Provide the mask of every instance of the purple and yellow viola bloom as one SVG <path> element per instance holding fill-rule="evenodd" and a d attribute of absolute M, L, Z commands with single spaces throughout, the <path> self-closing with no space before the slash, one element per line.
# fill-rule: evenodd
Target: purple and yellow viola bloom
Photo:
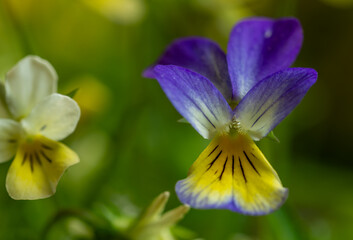
<path fill-rule="evenodd" d="M 206 139 L 213 139 L 209 145 L 201 154 L 192 166 L 186 179 L 179 181 L 176 185 L 176 191 L 180 200 L 194 208 L 207 209 L 213 208 L 226 209 L 249 215 L 260 215 L 267 214 L 279 208 L 287 198 L 288 190 L 283 187 L 278 175 L 254 142 L 260 140 L 273 130 L 299 103 L 317 78 L 317 71 L 309 68 L 289 68 L 296 58 L 300 50 L 303 38 L 302 28 L 298 20 L 294 18 L 269 19 L 265 18 L 249 18 L 238 23 L 231 32 L 226 55 L 215 42 L 205 38 L 193 37 L 180 39 L 172 43 L 155 65 L 143 72 L 145 77 L 156 78 L 169 99 L 182 116 Z"/>

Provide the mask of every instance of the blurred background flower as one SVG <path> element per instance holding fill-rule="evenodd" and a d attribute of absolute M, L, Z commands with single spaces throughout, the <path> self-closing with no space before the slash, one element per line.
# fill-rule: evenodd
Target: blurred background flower
<path fill-rule="evenodd" d="M 144 17 L 145 9 L 144 2 L 141 0 L 81 0 L 88 6 L 93 10 L 120 24 L 129 24 L 134 23 L 142 19 L 143 15 Z"/>
<path fill-rule="evenodd" d="M 190 125 L 173 123 L 182 117 L 173 108 L 155 80 L 142 79 L 141 72 L 158 57 L 174 38 L 197 35 L 210 38 L 220 43 L 225 51 L 230 28 L 241 16 L 234 12 L 246 10 L 244 15 L 258 15 L 271 17 L 294 16 L 300 19 L 305 33 L 303 48 L 294 66 L 312 67 L 319 72 L 319 79 L 309 94 L 295 111 L 276 128 L 275 134 L 281 141 L 278 145 L 266 139 L 258 144 L 280 176 L 284 185 L 289 188 L 289 199 L 281 210 L 268 216 L 258 217 L 246 217 L 227 211 L 212 210 L 204 211 L 194 210 L 189 212 L 180 224 L 195 233 L 197 237 L 209 240 L 229 239 L 300 240 L 352 239 L 353 193 L 351 186 L 353 179 L 353 166 L 351 152 L 353 129 L 350 107 L 353 85 L 351 69 L 353 50 L 353 6 L 338 7 L 321 0 L 265 0 L 223 1 L 179 0 L 159 0 L 141 1 L 143 15 L 137 20 L 124 24 L 113 20 L 80 0 L 0 0 L 0 79 L 18 60 L 31 53 L 48 60 L 55 68 L 59 76 L 59 92 L 67 93 L 79 87 L 74 99 L 80 102 L 82 109 L 88 102 L 93 102 L 93 110 L 89 110 L 74 135 L 65 140 L 66 144 L 79 154 L 81 162 L 69 169 L 60 182 L 55 196 L 48 199 L 28 202 L 14 201 L 8 197 L 5 187 L 5 176 L 10 163 L 4 163 L 0 168 L 0 240 L 38 239 L 45 226 L 56 213 L 64 209 L 100 209 L 97 203 L 113 203 L 131 214 L 131 219 L 137 213 L 118 196 L 125 196 L 138 210 L 144 207 L 165 188 L 172 193 L 169 202 L 170 210 L 181 204 L 173 193 L 175 182 L 185 176 L 191 164 L 208 144 L 206 140 L 202 141 Z M 47 239 L 81 239 L 69 235 L 59 227 Z M 88 87 L 91 81 L 98 83 L 102 87 Z M 82 230 L 80 222 L 75 228 Z"/>
<path fill-rule="evenodd" d="M 229 33 L 235 22 L 243 18 L 255 15 L 255 14 L 251 8 L 250 9 L 251 1 L 254 2 L 253 0 L 239 0 L 241 1 L 223 0 L 218 1 L 216 0 L 197 0 L 192 2 L 195 4 L 195 8 L 199 8 L 201 11 L 205 11 L 207 15 L 214 18 L 213 24 L 223 35 L 228 36 Z"/>
<path fill-rule="evenodd" d="M 74 97 L 76 101 L 79 105 L 81 109 L 82 113 L 81 121 L 86 121 L 93 117 L 98 116 L 104 113 L 108 108 L 112 101 L 112 94 L 109 88 L 101 81 L 92 76 L 80 76 L 70 80 L 70 81 L 66 87 L 66 93 L 69 93 L 73 91 Z"/>

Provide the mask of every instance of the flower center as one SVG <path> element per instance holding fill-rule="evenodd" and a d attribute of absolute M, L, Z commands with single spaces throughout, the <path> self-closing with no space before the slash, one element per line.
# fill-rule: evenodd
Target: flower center
<path fill-rule="evenodd" d="M 47 161 L 48 163 L 52 163 L 52 159 L 49 157 L 50 153 L 53 149 L 53 148 L 43 143 L 43 142 L 40 136 L 27 135 L 24 139 L 23 139 L 19 150 L 22 155 L 22 161 L 21 165 L 24 165 L 28 163 L 29 166 L 32 173 L 33 172 L 35 166 L 42 166 L 42 161 Z"/>
<path fill-rule="evenodd" d="M 234 119 L 228 126 L 226 126 L 224 130 L 221 134 L 222 135 L 228 135 L 232 137 L 235 137 L 239 135 L 245 135 L 247 134 L 245 130 L 241 128 L 241 126 L 239 122 Z"/>
<path fill-rule="evenodd" d="M 226 125 L 224 129 L 221 133 L 220 135 L 228 135 L 232 137 L 235 137 L 239 135 L 245 135 L 247 134 L 245 130 L 241 128 L 241 126 L 239 122 L 234 117 L 231 122 L 227 125 Z M 237 106 L 239 103 L 239 101 L 229 100 L 228 103 L 232 110 L 234 111 L 234 110 Z"/>

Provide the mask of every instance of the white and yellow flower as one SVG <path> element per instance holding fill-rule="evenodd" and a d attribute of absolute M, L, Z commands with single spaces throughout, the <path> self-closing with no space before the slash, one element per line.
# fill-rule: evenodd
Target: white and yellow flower
<path fill-rule="evenodd" d="M 26 199 L 30 200 L 46 198 L 54 194 L 60 177 L 68 167 L 79 162 L 77 154 L 63 144 L 56 141 L 64 139 L 74 131 L 80 117 L 80 109 L 76 102 L 69 97 L 57 93 L 57 75 L 50 63 L 36 56 L 28 56 L 23 59 L 6 74 L 5 85 L 1 84 L 0 115 L 0 163 L 8 161 L 15 155 L 6 178 L 6 187 L 9 194 L 13 199 Z"/>

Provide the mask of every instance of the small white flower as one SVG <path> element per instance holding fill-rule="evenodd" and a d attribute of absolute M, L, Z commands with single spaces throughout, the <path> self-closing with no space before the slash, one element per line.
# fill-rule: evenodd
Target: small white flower
<path fill-rule="evenodd" d="M 74 131 L 80 117 L 80 109 L 77 103 L 69 97 L 57 93 L 57 75 L 50 63 L 36 56 L 28 56 L 23 59 L 7 73 L 4 86 L 1 83 L 0 94 L 0 163 L 10 160 L 14 155 L 15 157 L 7 174 L 6 187 L 9 194 L 13 199 L 39 199 L 48 197 L 54 194 L 60 177 L 68 167 L 79 162 L 77 154 L 63 144 L 56 142 L 65 138 Z"/>

